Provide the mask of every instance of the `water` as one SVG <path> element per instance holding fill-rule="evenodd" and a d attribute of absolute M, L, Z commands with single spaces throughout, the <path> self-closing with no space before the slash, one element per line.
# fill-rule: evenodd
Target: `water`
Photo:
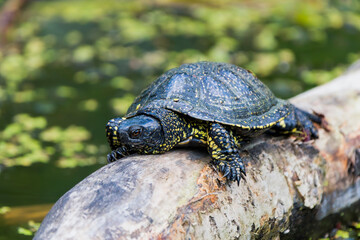
<path fill-rule="evenodd" d="M 7 206 L 11 207 L 11 211 L 6 214 L 0 216 L 0 240 L 25 239 L 30 239 L 33 237 L 18 234 L 17 230 L 19 226 L 27 227 L 29 219 L 40 223 L 54 203 L 67 191 L 87 176 L 102 166 L 99 164 L 83 167 L 69 168 L 59 168 L 51 164 L 34 164 L 29 167 L 22 167 L 20 166 L 2 169 L 0 176 L 0 206 Z"/>

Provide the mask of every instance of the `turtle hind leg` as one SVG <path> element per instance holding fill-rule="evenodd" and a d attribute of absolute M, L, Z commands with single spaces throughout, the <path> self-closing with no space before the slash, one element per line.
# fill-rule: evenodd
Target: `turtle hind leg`
<path fill-rule="evenodd" d="M 318 132 L 313 123 L 317 123 L 317 124 L 321 125 L 322 121 L 321 117 L 318 116 L 305 111 L 301 109 L 295 107 L 295 111 L 298 121 L 305 132 L 309 134 L 311 138 L 318 138 Z"/>
<path fill-rule="evenodd" d="M 322 120 L 319 116 L 315 115 L 300 109 L 296 107 L 293 107 L 293 111 L 285 118 L 277 123 L 272 129 L 276 132 L 285 134 L 300 133 L 304 135 L 304 139 L 305 141 L 318 138 L 318 132 L 313 123 L 321 124 Z"/>
<path fill-rule="evenodd" d="M 225 127 L 218 123 L 211 123 L 209 128 L 207 141 L 208 143 L 208 150 L 213 160 L 213 164 L 222 172 L 227 179 L 231 181 L 235 181 L 239 184 L 241 178 L 245 179 L 245 175 L 246 176 L 244 163 L 239 154 L 239 151 L 236 145 L 235 140 L 230 133 Z"/>

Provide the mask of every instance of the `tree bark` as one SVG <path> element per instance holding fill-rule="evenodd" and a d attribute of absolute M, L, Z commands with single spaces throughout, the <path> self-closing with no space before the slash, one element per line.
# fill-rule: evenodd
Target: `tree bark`
<path fill-rule="evenodd" d="M 360 203 L 360 71 L 352 71 L 325 85 L 317 87 L 290 100 L 297 106 L 306 110 L 324 114 L 330 131 L 319 128 L 319 139 L 304 143 L 292 137 L 264 135 L 248 145 L 244 156 L 247 160 L 247 173 L 246 182 L 242 180 L 239 187 L 236 183 L 228 184 L 212 167 L 206 150 L 192 149 L 175 150 L 162 155 L 132 156 L 107 165 L 89 176 L 60 198 L 44 220 L 34 239 L 212 239 L 276 239 L 280 238 L 301 239 L 310 233 L 307 228 L 322 221 L 332 214 Z"/>

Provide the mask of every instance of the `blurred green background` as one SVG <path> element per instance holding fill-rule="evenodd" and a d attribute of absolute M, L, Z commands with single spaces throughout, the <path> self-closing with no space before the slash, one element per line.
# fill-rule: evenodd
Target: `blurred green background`
<path fill-rule="evenodd" d="M 38 0 L 29 2 L 17 13 L 15 21 L 1 38 L 0 59 L 0 240 L 15 239 L 29 239 L 48 210 L 57 199 L 82 179 L 105 164 L 108 150 L 104 129 L 107 120 L 115 116 L 123 115 L 137 94 L 165 71 L 185 63 L 205 60 L 232 63 L 251 70 L 281 98 L 288 98 L 313 87 L 327 82 L 343 73 L 350 64 L 360 58 L 360 2 L 356 0 L 258 1 L 212 0 L 104 0 Z M 0 0 L 0 6 L 4 9 L 7 3 L 15 0 Z"/>

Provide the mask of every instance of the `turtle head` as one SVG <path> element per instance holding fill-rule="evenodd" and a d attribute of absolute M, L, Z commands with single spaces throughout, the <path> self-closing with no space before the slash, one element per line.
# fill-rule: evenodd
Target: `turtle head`
<path fill-rule="evenodd" d="M 157 119 L 150 116 L 144 115 L 137 115 L 130 118 L 116 118 L 109 120 L 106 126 L 106 134 L 110 147 L 112 151 L 108 156 L 108 162 L 114 161 L 117 159 L 133 153 L 148 153 L 157 146 L 163 142 L 163 131 L 160 123 Z"/>

